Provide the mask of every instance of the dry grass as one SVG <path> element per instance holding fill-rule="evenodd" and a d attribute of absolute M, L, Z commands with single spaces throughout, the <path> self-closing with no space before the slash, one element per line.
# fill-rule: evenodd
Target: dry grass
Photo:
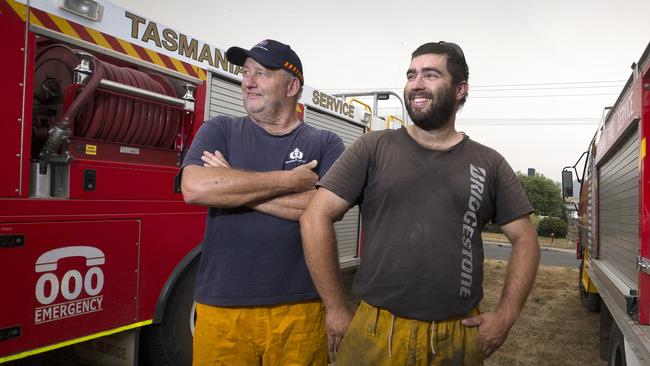
<path fill-rule="evenodd" d="M 517 322 L 511 330 L 508 338 L 502 347 L 485 362 L 486 366 L 519 365 L 546 365 L 550 366 L 575 365 L 585 365 L 604 366 L 607 362 L 600 360 L 598 348 L 599 315 L 587 311 L 581 306 L 576 286 L 578 273 L 577 269 L 548 266 L 541 266 L 532 292 Z M 487 260 L 485 266 L 485 297 L 481 305 L 482 312 L 494 309 L 501 292 L 507 262 L 495 260 Z M 348 289 L 355 272 L 349 272 L 344 276 Z M 355 307 L 359 300 L 351 296 L 349 303 Z"/>
<path fill-rule="evenodd" d="M 547 247 L 564 249 L 575 250 L 576 246 L 575 242 L 571 239 L 565 238 L 552 239 L 549 237 L 542 237 L 538 237 L 539 242 L 542 247 Z M 482 232 L 482 238 L 484 242 L 490 242 L 509 243 L 509 241 L 504 234 L 498 233 Z"/>
<path fill-rule="evenodd" d="M 517 322 L 511 331 L 506 343 L 487 361 L 487 365 L 606 365 L 605 361 L 600 360 L 598 351 L 599 315 L 585 310 L 581 305 L 577 289 L 578 269 L 547 266 L 540 266 L 533 290 Z M 485 297 L 482 303 L 482 311 L 494 309 L 500 295 L 507 262 L 494 260 L 487 260 L 485 268 Z"/>

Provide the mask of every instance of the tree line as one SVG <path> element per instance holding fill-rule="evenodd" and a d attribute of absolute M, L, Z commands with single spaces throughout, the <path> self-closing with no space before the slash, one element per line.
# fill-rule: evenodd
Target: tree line
<path fill-rule="evenodd" d="M 568 228 L 568 219 L 566 207 L 561 194 L 560 184 L 540 174 L 529 176 L 517 171 L 517 176 L 529 200 L 535 211 L 532 219 L 540 236 L 553 236 L 557 238 L 561 238 L 566 236 Z M 492 232 L 501 232 L 500 228 L 496 225 L 491 223 L 486 226 L 485 230 Z"/>

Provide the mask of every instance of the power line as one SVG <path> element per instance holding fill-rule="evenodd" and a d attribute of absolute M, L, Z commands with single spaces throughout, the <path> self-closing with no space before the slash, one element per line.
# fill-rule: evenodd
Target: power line
<path fill-rule="evenodd" d="M 572 82 L 560 82 L 538 83 L 532 83 L 510 84 L 496 84 L 488 85 L 490 84 L 482 85 L 469 85 L 472 87 L 506 87 L 529 86 L 536 86 L 559 85 L 567 85 L 590 84 L 614 83 L 623 84 L 627 80 L 610 80 L 608 81 L 594 81 Z"/>
<path fill-rule="evenodd" d="M 477 88 L 525 87 L 548 86 L 560 85 L 560 87 L 550 88 L 538 88 L 543 90 L 548 89 L 588 88 L 621 87 L 626 81 L 624 80 L 603 80 L 599 81 L 584 81 L 580 82 L 576 81 L 566 82 L 532 83 L 506 84 L 493 84 L 475 85 L 470 83 L 470 90 Z M 322 91 L 328 92 L 335 91 L 358 91 L 362 92 L 382 90 L 389 90 L 393 91 L 398 90 L 403 90 L 403 86 L 397 87 L 389 87 L 353 88 L 322 89 Z M 574 85 L 581 85 L 586 83 L 586 86 L 581 87 L 577 87 Z M 594 84 L 617 84 L 615 85 L 592 85 Z"/>
<path fill-rule="evenodd" d="M 524 122 L 480 122 L 482 123 L 476 122 L 475 123 L 469 122 L 464 122 L 463 120 L 459 120 L 456 125 L 469 126 L 495 126 L 506 127 L 510 126 L 517 127 L 557 127 L 580 126 L 597 126 L 599 122 L 560 122 L 544 123 L 534 122 L 530 123 Z"/>
<path fill-rule="evenodd" d="M 468 99 L 472 98 L 473 99 L 495 99 L 526 98 L 536 98 L 569 97 L 580 97 L 603 96 L 615 96 L 619 93 L 589 93 L 587 94 L 541 94 L 529 95 L 516 95 L 494 96 L 468 96 Z"/>
<path fill-rule="evenodd" d="M 619 85 L 595 85 L 593 86 L 565 86 L 561 87 L 539 88 L 516 88 L 518 89 L 513 88 L 493 89 L 481 89 L 475 90 L 476 87 L 470 87 L 470 92 L 484 92 L 507 91 L 529 91 L 552 90 L 556 90 L 579 89 L 585 89 L 608 88 L 616 88 L 620 89 L 622 87 Z"/>
<path fill-rule="evenodd" d="M 601 120 L 599 118 L 587 117 L 556 117 L 542 118 L 530 117 L 508 118 L 462 118 L 461 116 L 460 120 L 469 121 L 530 121 L 534 122 L 551 121 L 557 121 L 587 122 L 588 121 L 597 122 Z"/>
<path fill-rule="evenodd" d="M 547 118 L 529 117 L 507 118 L 464 118 L 460 117 L 457 121 L 457 125 L 474 126 L 496 126 L 541 127 L 547 127 L 552 126 L 556 127 L 573 126 L 597 126 L 600 122 L 600 118 L 582 117 L 551 117 Z"/>
<path fill-rule="evenodd" d="M 458 119 L 459 121 L 480 122 L 583 122 L 596 123 L 600 122 L 601 118 L 591 117 L 550 117 L 546 118 L 534 117 L 500 117 L 480 118 L 466 117 L 459 116 Z"/>
<path fill-rule="evenodd" d="M 518 118 L 458 118 L 457 124 L 462 125 L 500 126 L 533 126 L 537 127 L 542 126 L 594 126 L 600 123 L 600 118 L 572 117 L 565 117 L 537 118 L 524 117 Z"/>
<path fill-rule="evenodd" d="M 528 91 L 552 91 L 555 89 L 545 88 L 543 89 L 517 89 L 495 90 L 474 90 L 470 89 L 470 94 L 467 98 L 474 99 L 501 99 L 524 98 L 542 98 L 565 97 L 582 97 L 605 96 L 616 96 L 620 94 L 618 92 L 602 93 L 585 93 L 563 94 L 544 94 L 500 95 L 473 95 L 476 93 L 488 92 L 489 93 L 502 91 L 505 92 Z"/>

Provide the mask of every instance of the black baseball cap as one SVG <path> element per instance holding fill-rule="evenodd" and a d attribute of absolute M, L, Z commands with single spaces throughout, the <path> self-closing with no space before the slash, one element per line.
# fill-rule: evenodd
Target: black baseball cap
<path fill-rule="evenodd" d="M 284 44 L 275 40 L 267 39 L 260 42 L 249 50 L 238 47 L 231 47 L 227 50 L 226 55 L 227 60 L 232 63 L 239 66 L 243 66 L 245 62 L 246 58 L 250 57 L 265 67 L 273 69 L 285 69 L 300 80 L 301 85 L 304 85 L 303 71 L 301 62 L 297 54 L 291 49 L 289 45 Z"/>

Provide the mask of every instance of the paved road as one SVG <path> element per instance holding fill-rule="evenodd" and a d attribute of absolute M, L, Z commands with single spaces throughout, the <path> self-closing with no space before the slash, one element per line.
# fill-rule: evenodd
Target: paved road
<path fill-rule="evenodd" d="M 579 262 L 576 258 L 574 251 L 570 251 L 550 248 L 542 248 L 540 264 L 545 265 L 578 268 Z M 508 260 L 511 249 L 510 245 L 507 245 L 495 243 L 486 243 L 484 245 L 485 258 L 491 259 Z"/>

